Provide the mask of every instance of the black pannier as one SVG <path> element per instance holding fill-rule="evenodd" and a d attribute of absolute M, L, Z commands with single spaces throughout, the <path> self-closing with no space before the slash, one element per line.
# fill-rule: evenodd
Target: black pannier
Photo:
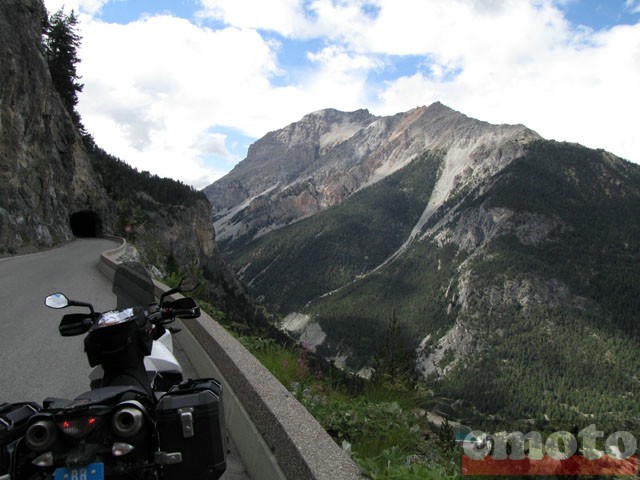
<path fill-rule="evenodd" d="M 169 453 L 179 452 L 183 455 L 181 463 L 163 466 L 163 479 L 168 480 L 218 480 L 226 470 L 226 458 L 227 442 L 222 401 L 222 386 L 216 379 L 198 379 L 188 380 L 171 388 L 159 401 L 156 410 L 156 425 L 160 450 Z"/>
<path fill-rule="evenodd" d="M 10 464 L 10 453 L 15 441 L 24 436 L 27 428 L 29 419 L 40 410 L 39 404 L 31 403 L 13 403 L 11 404 L 5 403 L 0 405 L 0 475 L 4 475 L 8 472 Z"/>

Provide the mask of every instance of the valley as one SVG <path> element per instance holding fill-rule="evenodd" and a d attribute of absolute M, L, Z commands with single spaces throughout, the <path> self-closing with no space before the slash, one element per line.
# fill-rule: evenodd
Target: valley
<path fill-rule="evenodd" d="M 527 422 L 569 429 L 589 418 L 614 428 L 637 423 L 638 362 L 633 355 L 639 334 L 640 262 L 640 168 L 608 153 L 571 144 L 544 140 L 524 126 L 495 126 L 469 118 L 442 105 L 436 104 L 388 119 L 374 119 L 355 133 L 336 135 L 332 123 L 314 125 L 313 131 L 332 131 L 340 141 L 331 146 L 309 137 L 302 151 L 318 150 L 301 177 L 285 170 L 303 140 L 297 139 L 284 157 L 272 157 L 287 184 L 260 185 L 260 194 L 250 195 L 216 214 L 224 236 L 219 241 L 223 255 L 254 295 L 281 315 L 281 328 L 320 355 L 349 370 L 367 376 L 383 354 L 391 325 L 396 325 L 397 356 L 433 390 L 435 396 L 452 399 L 444 413 L 464 422 L 487 426 L 520 426 Z M 347 165 L 360 176 L 340 202 L 322 203 L 322 193 L 345 186 L 339 165 Z M 242 164 L 218 185 L 244 185 Z M 375 127 L 392 123 L 395 131 L 382 143 Z M 319 113 L 300 121 L 318 123 Z M 395 142 L 402 136 L 405 151 Z M 215 209 L 216 197 L 208 192 Z"/>

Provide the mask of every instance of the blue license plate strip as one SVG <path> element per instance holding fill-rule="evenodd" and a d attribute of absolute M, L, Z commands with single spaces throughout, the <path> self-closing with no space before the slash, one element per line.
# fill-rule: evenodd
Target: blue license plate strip
<path fill-rule="evenodd" d="M 83 467 L 71 468 L 59 468 L 55 470 L 54 475 L 55 480 L 104 480 L 104 463 L 94 463 Z"/>

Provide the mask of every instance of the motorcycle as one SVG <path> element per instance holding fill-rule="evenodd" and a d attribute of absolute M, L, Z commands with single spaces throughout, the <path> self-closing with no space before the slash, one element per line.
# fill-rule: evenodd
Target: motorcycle
<path fill-rule="evenodd" d="M 151 352 L 144 356 L 144 367 L 147 374 L 149 383 L 154 391 L 167 391 L 171 386 L 180 382 L 183 377 L 183 371 L 181 366 L 174 356 L 173 348 L 172 335 L 181 331 L 171 326 L 165 329 L 166 322 L 156 322 L 154 326 Z M 140 264 L 136 262 L 130 262 L 122 265 L 116 270 L 113 281 L 113 291 L 117 298 L 117 309 L 122 310 L 140 305 L 149 305 L 153 315 L 158 315 L 158 304 L 154 303 L 155 299 L 155 285 L 148 271 Z M 159 301 L 162 306 L 165 297 L 177 293 L 186 293 L 194 290 L 197 286 L 198 281 L 196 277 L 185 277 L 177 289 L 173 289 L 163 293 Z M 89 374 L 90 384 L 92 389 L 99 387 L 103 384 L 104 370 L 101 364 L 97 364 Z M 187 311 L 178 316 L 182 318 L 194 318 L 199 316 L 199 309 L 197 315 L 190 317 Z M 190 308 L 190 300 L 184 299 L 183 311 Z"/>
<path fill-rule="evenodd" d="M 190 319 L 200 317 L 200 310 L 194 298 L 185 297 L 168 301 L 170 295 L 192 291 L 198 286 L 196 277 L 185 277 L 176 288 L 162 294 L 158 303 L 132 305 L 133 300 L 153 299 L 153 282 L 129 268 L 125 275 L 114 278 L 114 292 L 119 289 L 117 309 L 105 312 L 96 312 L 91 304 L 70 299 L 62 293 L 55 293 L 45 298 L 45 305 L 51 308 L 84 307 L 90 312 L 65 314 L 58 328 L 62 336 L 85 335 L 85 351 L 93 370 L 90 376 L 92 389 L 71 400 L 47 397 L 41 407 L 36 404 L 0 405 L 0 480 L 102 480 L 106 478 L 125 478 L 167 480 L 191 478 L 217 480 L 226 470 L 226 445 L 221 384 L 214 379 L 182 380 L 182 371 L 172 354 L 170 336 L 175 318 Z"/>

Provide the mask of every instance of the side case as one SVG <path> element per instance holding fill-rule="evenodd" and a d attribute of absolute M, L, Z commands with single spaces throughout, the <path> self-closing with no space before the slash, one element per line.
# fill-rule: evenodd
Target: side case
<path fill-rule="evenodd" d="M 226 432 L 222 402 L 222 386 L 216 379 L 198 379 L 185 381 L 175 386 L 159 400 L 156 410 L 156 426 L 160 450 L 167 453 L 182 452 L 182 463 L 163 466 L 163 479 L 168 480 L 218 480 L 226 470 Z"/>
<path fill-rule="evenodd" d="M 9 470 L 10 464 L 10 457 L 14 442 L 24 436 L 27 428 L 29 419 L 40 410 L 39 404 L 31 403 L 20 403 L 6 404 L 0 404 L 0 475 L 6 474 Z"/>

